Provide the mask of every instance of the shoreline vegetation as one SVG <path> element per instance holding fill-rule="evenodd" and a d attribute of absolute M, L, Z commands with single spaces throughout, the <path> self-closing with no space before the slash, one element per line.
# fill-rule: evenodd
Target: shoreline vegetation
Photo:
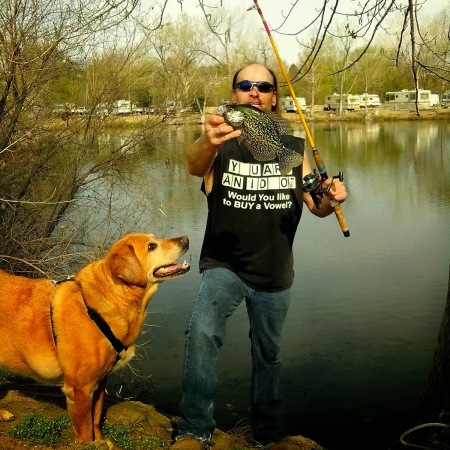
<path fill-rule="evenodd" d="M 412 110 L 385 108 L 369 108 L 367 113 L 365 109 L 354 111 L 345 111 L 340 115 L 335 111 L 324 111 L 322 105 L 317 105 L 314 110 L 312 115 L 308 109 L 302 111 L 303 117 L 308 124 L 321 123 L 355 122 L 378 123 L 383 122 L 406 121 L 450 121 L 450 108 L 440 108 L 424 110 L 419 111 L 420 115 L 417 115 L 416 111 Z M 171 126 L 198 125 L 202 125 L 204 117 L 197 113 L 181 113 L 171 115 L 163 116 L 159 114 L 142 115 L 110 116 L 101 119 L 102 125 L 106 128 L 121 128 L 134 127 L 155 121 L 156 122 L 161 120 Z M 300 116 L 298 113 L 283 113 L 282 116 L 288 123 L 301 123 Z M 205 114 L 211 114 L 215 112 L 216 107 L 208 107 Z M 70 123 L 74 118 L 70 117 L 68 121 Z"/>

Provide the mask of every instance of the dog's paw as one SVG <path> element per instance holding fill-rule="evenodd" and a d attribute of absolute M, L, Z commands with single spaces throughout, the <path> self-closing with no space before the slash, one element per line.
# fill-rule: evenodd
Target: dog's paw
<path fill-rule="evenodd" d="M 0 421 L 5 422 L 9 421 L 13 421 L 15 418 L 15 416 L 9 412 L 5 410 L 0 410 Z"/>
<path fill-rule="evenodd" d="M 101 440 L 89 442 L 79 443 L 74 445 L 74 450 L 121 450 L 113 444 L 110 440 L 105 438 Z"/>

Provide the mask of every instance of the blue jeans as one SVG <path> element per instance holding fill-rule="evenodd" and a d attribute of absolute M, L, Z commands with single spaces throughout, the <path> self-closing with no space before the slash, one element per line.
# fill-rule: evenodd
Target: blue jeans
<path fill-rule="evenodd" d="M 181 405 L 181 414 L 178 430 L 178 436 L 189 434 L 203 440 L 209 441 L 216 425 L 213 415 L 217 380 L 218 350 L 223 344 L 227 320 L 241 303 L 245 299 L 250 323 L 250 331 L 252 362 L 251 403 L 253 432 L 255 440 L 263 444 L 278 441 L 287 435 L 284 430 L 282 415 L 282 400 L 279 390 L 280 370 L 279 343 L 290 300 L 290 289 L 272 293 L 255 291 L 242 282 L 232 271 L 221 268 L 206 270 L 203 274 L 198 296 L 186 333 L 186 341 L 183 374 L 183 395 Z"/>

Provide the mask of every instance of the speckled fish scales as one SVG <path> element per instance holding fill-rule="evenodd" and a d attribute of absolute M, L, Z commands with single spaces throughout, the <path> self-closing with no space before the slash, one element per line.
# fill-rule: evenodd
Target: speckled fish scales
<path fill-rule="evenodd" d="M 243 104 L 230 104 L 219 107 L 217 113 L 223 116 L 227 122 L 236 129 L 240 129 L 242 132 L 240 139 L 252 154 L 255 159 L 259 161 L 269 161 L 276 158 L 279 165 L 279 170 L 282 175 L 289 173 L 293 167 L 299 166 L 303 162 L 303 157 L 298 153 L 284 146 L 279 135 L 286 134 L 287 130 L 286 124 L 284 120 L 274 114 L 263 111 L 251 105 Z"/>

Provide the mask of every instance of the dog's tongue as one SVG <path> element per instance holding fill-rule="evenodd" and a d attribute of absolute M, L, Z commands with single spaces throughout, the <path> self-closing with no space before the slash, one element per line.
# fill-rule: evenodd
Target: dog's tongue
<path fill-rule="evenodd" d="M 159 268 L 155 270 L 154 275 L 157 277 L 163 277 L 171 275 L 178 273 L 183 273 L 189 270 L 189 265 L 185 262 L 181 263 L 183 264 L 176 263 L 165 266 L 159 267 Z"/>

